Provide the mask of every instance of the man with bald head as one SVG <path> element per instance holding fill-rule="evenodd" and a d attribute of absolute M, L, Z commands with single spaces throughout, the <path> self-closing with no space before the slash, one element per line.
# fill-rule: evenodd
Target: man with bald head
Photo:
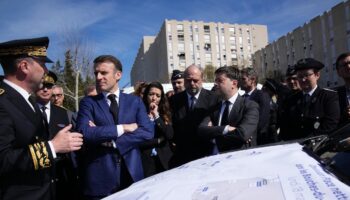
<path fill-rule="evenodd" d="M 209 141 L 204 140 L 197 136 L 197 130 L 200 123 L 208 114 L 211 107 L 215 105 L 218 100 L 218 97 L 210 91 L 205 89 L 202 87 L 203 79 L 203 70 L 200 66 L 192 65 L 187 67 L 184 73 L 185 91 L 175 94 L 170 101 L 172 109 L 172 116 L 174 132 L 174 136 L 175 150 L 174 155 L 170 163 L 170 166 L 175 167 L 185 163 L 211 154 L 212 146 Z"/>

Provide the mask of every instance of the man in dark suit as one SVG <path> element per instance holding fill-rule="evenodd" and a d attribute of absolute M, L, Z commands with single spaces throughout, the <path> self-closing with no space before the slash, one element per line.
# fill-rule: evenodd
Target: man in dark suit
<path fill-rule="evenodd" d="M 211 154 L 211 149 L 212 143 L 197 136 L 197 130 L 200 123 L 208 113 L 210 108 L 216 104 L 218 97 L 213 94 L 212 92 L 202 88 L 203 76 L 203 69 L 195 65 L 191 65 L 184 71 L 185 85 L 186 90 L 172 96 L 170 102 L 172 110 L 172 115 L 174 134 L 174 142 L 176 146 L 175 149 L 174 154 L 170 162 L 170 166 L 173 167 L 178 166 L 185 163 Z"/>
<path fill-rule="evenodd" d="M 260 145 L 266 144 L 272 142 L 273 135 L 269 133 L 268 127 L 269 129 L 270 113 L 270 99 L 267 93 L 262 90 L 258 90 L 257 87 L 258 79 L 258 75 L 256 71 L 252 68 L 246 68 L 242 70 L 242 83 L 241 87 L 245 92 L 244 97 L 256 102 L 259 106 L 259 122 L 257 132 L 257 144 Z"/>
<path fill-rule="evenodd" d="M 38 106 L 30 96 L 33 92 L 38 90 L 42 85 L 44 75 L 47 70 L 44 62 L 50 61 L 46 56 L 46 52 L 49 41 L 47 37 L 40 38 L 10 41 L 0 44 L 0 60 L 5 76 L 3 81 L 0 86 L 0 189 L 2 200 L 15 199 L 55 199 L 53 185 L 55 182 L 53 175 L 53 171 L 55 164 L 56 153 L 65 153 L 80 149 L 83 142 L 82 135 L 74 132 L 70 132 L 71 125 L 67 126 L 61 130 L 51 139 L 50 139 Z"/>
<path fill-rule="evenodd" d="M 239 83 L 240 77 L 240 73 L 238 69 L 231 67 L 220 67 L 215 72 L 215 84 L 217 85 L 217 89 L 223 100 L 217 104 L 211 114 L 202 121 L 198 130 L 198 134 L 202 137 L 212 142 L 212 153 L 215 154 L 226 151 L 231 150 L 239 149 L 251 144 L 256 145 L 256 132 L 259 119 L 259 110 L 258 106 L 255 102 L 242 97 L 238 93 Z"/>
<path fill-rule="evenodd" d="M 340 110 L 341 114 L 339 122 L 339 126 L 343 126 L 349 123 L 350 121 L 350 108 L 349 104 L 350 100 L 350 53 L 348 52 L 349 53 L 344 53 L 338 56 L 337 60 L 336 61 L 336 67 L 339 78 L 340 76 L 344 81 L 344 85 L 335 88 L 335 89 L 338 93 L 339 97 L 339 102 Z"/>
<path fill-rule="evenodd" d="M 328 134 L 334 130 L 338 125 L 340 113 L 339 106 L 339 101 L 337 92 L 327 89 L 323 89 L 318 86 L 317 82 L 320 77 L 320 70 L 325 66 L 320 62 L 311 58 L 306 58 L 298 61 L 294 68 L 297 72 L 297 75 L 302 91 L 296 93 L 288 97 L 282 109 L 281 124 L 281 129 L 280 136 L 282 140 L 289 140 L 305 138 L 324 134 Z"/>
<path fill-rule="evenodd" d="M 139 148 L 139 144 L 153 138 L 154 134 L 153 125 L 148 116 L 144 105 L 142 101 L 139 97 L 133 95 L 125 94 L 120 91 L 118 83 L 122 75 L 122 66 L 119 60 L 113 56 L 109 55 L 104 55 L 97 57 L 94 61 L 94 70 L 96 81 L 97 90 L 101 92 L 98 96 L 87 96 L 81 100 L 78 114 L 77 125 L 77 129 L 83 132 L 85 143 L 85 149 L 81 168 L 83 189 L 84 194 L 87 199 L 99 199 L 125 188 L 131 184 L 143 178 L 143 172 Z"/>
<path fill-rule="evenodd" d="M 57 77 L 51 70 L 44 77 L 43 87 L 36 91 L 36 99 L 39 107 L 42 113 L 44 120 L 48 127 L 49 135 L 49 139 L 52 139 L 56 134 L 56 133 L 69 124 L 69 120 L 67 110 L 61 107 L 57 106 L 50 102 L 53 92 L 53 87 L 57 81 Z M 55 173 L 56 199 L 63 199 L 78 198 L 78 193 L 76 168 L 74 170 L 71 154 L 67 153 L 65 154 L 57 154 L 57 158 L 55 160 Z"/>

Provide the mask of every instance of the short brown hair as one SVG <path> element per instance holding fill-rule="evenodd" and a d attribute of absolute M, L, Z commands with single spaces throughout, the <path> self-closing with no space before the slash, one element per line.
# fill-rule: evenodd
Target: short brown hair
<path fill-rule="evenodd" d="M 111 55 L 100 55 L 102 56 L 98 56 L 93 62 L 94 62 L 94 67 L 98 64 L 106 62 L 110 62 L 114 64 L 115 65 L 115 69 L 121 72 L 122 72 L 122 65 L 120 61 L 115 57 Z"/>

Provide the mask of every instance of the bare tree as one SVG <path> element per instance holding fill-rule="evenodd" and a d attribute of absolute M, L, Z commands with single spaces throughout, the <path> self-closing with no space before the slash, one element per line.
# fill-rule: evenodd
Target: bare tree
<path fill-rule="evenodd" d="M 78 28 L 74 29 L 67 29 L 63 35 L 63 40 L 65 48 L 66 60 L 67 65 L 67 54 L 68 52 L 70 61 L 72 74 L 65 74 L 63 82 L 64 84 L 65 96 L 74 100 L 74 107 L 76 111 L 79 109 L 79 101 L 83 96 L 82 88 L 83 78 L 91 74 L 91 68 L 93 48 L 92 44 L 88 40 L 78 29 Z"/>

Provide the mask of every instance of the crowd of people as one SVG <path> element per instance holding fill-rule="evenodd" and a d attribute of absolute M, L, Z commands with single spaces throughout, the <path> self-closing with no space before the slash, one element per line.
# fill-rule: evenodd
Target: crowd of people
<path fill-rule="evenodd" d="M 95 58 L 93 63 L 96 85 L 87 87 L 85 91 L 85 96 L 80 102 L 79 111 L 75 113 L 63 107 L 64 89 L 56 84 L 57 76 L 46 68 L 45 63 L 52 61 L 47 57 L 48 37 L 10 41 L 0 44 L 0 61 L 5 75 L 0 82 L 0 199 L 100 199 L 119 191 L 144 178 L 181 165 L 193 160 L 229 151 L 270 144 L 282 141 L 298 140 L 321 135 L 328 135 L 336 130 L 349 124 L 350 116 L 350 53 L 341 54 L 336 61 L 336 67 L 339 77 L 343 78 L 346 85 L 331 89 L 321 88 L 318 83 L 324 64 L 312 58 L 301 59 L 293 66 L 289 66 L 283 82 L 267 78 L 261 90 L 257 89 L 259 78 L 257 72 L 251 68 L 240 69 L 228 66 L 220 67 L 215 71 L 215 85 L 212 90 L 203 89 L 204 73 L 200 66 L 190 65 L 184 71 L 174 70 L 171 77 L 173 90 L 166 93 L 160 82 L 139 83 L 135 89 L 134 94 L 124 94 L 119 86 L 119 82 L 122 77 L 123 68 L 119 59 L 111 55 L 102 55 Z M 336 149 L 349 150 L 349 140 L 345 140 Z M 238 94 L 239 89 L 244 91 L 243 95 Z M 346 154 L 342 159 L 350 158 Z"/>

